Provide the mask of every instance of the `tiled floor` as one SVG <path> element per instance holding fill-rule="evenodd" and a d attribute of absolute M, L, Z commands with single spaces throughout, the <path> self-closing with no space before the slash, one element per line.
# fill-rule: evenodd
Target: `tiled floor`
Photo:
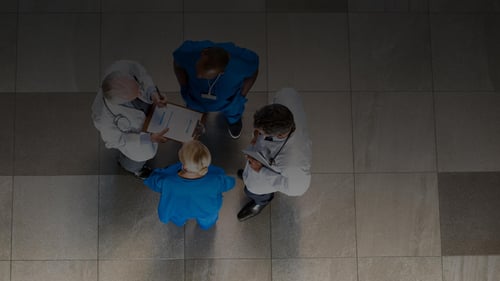
<path fill-rule="evenodd" d="M 500 2 L 496 0 L 255 0 L 176 0 L 168 1 L 146 0 L 5 0 L 0 2 L 0 219 L 0 281 L 196 281 L 418 281 L 500 281 L 500 46 Z M 246 201 L 241 181 L 226 195 L 217 226 L 204 232 L 192 221 L 182 228 L 160 223 L 155 212 L 159 196 L 116 167 L 116 152 L 105 149 L 90 119 L 90 108 L 103 69 L 115 59 L 126 58 L 142 62 L 171 101 L 182 102 L 172 67 L 171 53 L 184 39 L 230 41 L 258 52 L 261 60 L 259 77 L 249 96 L 242 137 L 236 142 L 228 137 L 222 116 L 209 115 L 206 135 L 201 138 L 212 151 L 214 163 L 232 174 L 245 163 L 240 151 L 249 143 L 253 111 L 268 102 L 278 88 L 291 86 L 301 91 L 313 142 L 313 175 L 310 190 L 301 197 L 288 197 L 280 194 L 260 216 L 240 224 L 235 214 Z M 178 143 L 163 144 L 154 165 L 160 167 L 176 161 Z"/>

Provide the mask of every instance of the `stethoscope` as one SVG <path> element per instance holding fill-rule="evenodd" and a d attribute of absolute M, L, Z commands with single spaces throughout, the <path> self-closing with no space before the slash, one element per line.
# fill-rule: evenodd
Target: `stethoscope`
<path fill-rule="evenodd" d="M 125 116 L 126 115 L 121 114 L 117 114 L 113 113 L 113 112 L 108 105 L 106 100 L 103 96 L 103 101 L 105 106 L 108 111 L 113 117 L 113 124 L 123 133 L 128 133 L 131 131 L 132 125 L 130 119 Z"/>
<path fill-rule="evenodd" d="M 287 136 L 285 140 L 279 149 L 275 154 L 275 155 L 268 160 L 269 167 L 275 164 L 275 160 L 280 153 L 287 142 L 291 136 L 294 131 L 295 131 L 295 127 L 293 127 L 290 132 Z"/>

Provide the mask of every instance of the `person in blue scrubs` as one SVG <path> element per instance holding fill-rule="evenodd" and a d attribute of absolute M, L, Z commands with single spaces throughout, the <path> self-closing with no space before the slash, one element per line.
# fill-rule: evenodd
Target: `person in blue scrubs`
<path fill-rule="evenodd" d="M 233 188 L 236 180 L 232 177 L 226 176 L 224 170 L 216 166 L 210 165 L 211 159 L 211 155 L 207 147 L 197 140 L 184 143 L 179 152 L 179 162 L 162 169 L 155 169 L 149 177 L 144 180 L 145 185 L 154 191 L 161 193 L 158 209 L 158 213 L 160 220 L 164 223 L 171 222 L 178 226 L 183 226 L 188 219 L 195 219 L 200 227 L 206 230 L 213 226 L 216 222 L 218 218 L 218 214 L 223 202 L 223 193 Z"/>
<path fill-rule="evenodd" d="M 237 46 L 233 43 L 215 43 L 211 41 L 192 41 L 188 40 L 173 52 L 174 64 L 174 70 L 181 89 L 181 94 L 188 108 L 202 112 L 212 112 L 219 111 L 223 113 L 227 121 L 229 133 L 233 139 L 239 138 L 242 128 L 242 116 L 247 100 L 246 96 L 258 77 L 259 56 L 255 52 Z"/>

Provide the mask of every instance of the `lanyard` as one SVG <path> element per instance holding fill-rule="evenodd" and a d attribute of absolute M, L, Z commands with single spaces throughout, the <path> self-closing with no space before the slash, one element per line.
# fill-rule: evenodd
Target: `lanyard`
<path fill-rule="evenodd" d="M 208 91 L 208 95 L 211 95 L 212 94 L 212 90 L 215 85 L 219 79 L 222 73 L 219 73 L 213 83 L 211 85 L 209 79 L 207 79 L 207 83 L 209 88 Z"/>

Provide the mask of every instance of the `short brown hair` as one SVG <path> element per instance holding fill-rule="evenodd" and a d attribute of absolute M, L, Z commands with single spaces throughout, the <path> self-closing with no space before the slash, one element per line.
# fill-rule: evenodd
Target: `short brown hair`
<path fill-rule="evenodd" d="M 265 134 L 271 135 L 275 136 L 281 134 L 285 134 L 289 132 L 295 128 L 295 124 L 293 115 L 291 111 L 285 106 L 280 104 L 271 104 L 263 107 L 255 112 L 254 117 L 254 128 L 263 130 Z"/>

